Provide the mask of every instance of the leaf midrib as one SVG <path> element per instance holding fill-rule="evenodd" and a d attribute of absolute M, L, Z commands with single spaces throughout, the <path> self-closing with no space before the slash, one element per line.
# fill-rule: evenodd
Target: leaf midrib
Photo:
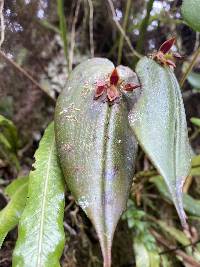
<path fill-rule="evenodd" d="M 107 148 L 109 140 L 110 139 L 104 138 L 103 147 L 103 154 L 102 171 L 102 184 L 101 186 L 102 192 L 105 192 L 106 183 L 105 178 L 105 173 L 107 157 Z M 107 136 L 108 136 L 111 112 L 112 107 L 109 107 L 108 105 L 108 109 L 107 111 L 105 124 L 104 131 L 104 137 Z M 103 215 L 104 219 L 106 216 L 105 211 L 105 207 L 103 204 Z M 104 226 L 104 230 L 107 232 L 106 226 L 106 222 L 104 220 L 103 222 Z M 105 203 L 104 196 L 104 194 L 102 194 L 102 203 Z"/>
<path fill-rule="evenodd" d="M 49 177 L 51 162 L 53 151 L 55 140 L 55 138 L 54 138 L 50 149 L 49 158 L 47 166 L 46 179 L 45 178 L 44 193 L 42 199 L 42 205 L 40 225 L 39 235 L 38 244 L 37 261 L 37 267 L 41 267 L 42 266 L 41 263 L 42 245 L 43 234 L 44 222 L 45 207 L 46 203 L 46 198 L 48 185 Z"/>

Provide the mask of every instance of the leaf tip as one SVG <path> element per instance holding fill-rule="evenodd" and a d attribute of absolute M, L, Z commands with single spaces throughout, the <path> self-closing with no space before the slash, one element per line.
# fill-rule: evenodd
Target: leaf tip
<path fill-rule="evenodd" d="M 102 266 L 107 267 L 111 267 L 111 248 L 110 247 L 108 248 L 107 249 L 103 251 L 103 257 L 104 265 Z"/>
<path fill-rule="evenodd" d="M 189 228 L 187 221 L 187 217 L 184 210 L 183 203 L 182 194 L 182 190 L 177 190 L 176 195 L 176 197 L 174 199 L 174 204 L 178 214 L 183 230 L 188 230 Z"/>

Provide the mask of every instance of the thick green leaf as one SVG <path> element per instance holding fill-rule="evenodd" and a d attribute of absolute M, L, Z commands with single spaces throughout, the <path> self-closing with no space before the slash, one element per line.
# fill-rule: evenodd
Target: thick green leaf
<path fill-rule="evenodd" d="M 157 169 L 159 173 L 163 176 L 171 194 L 174 203 L 182 223 L 183 227 L 187 227 L 182 201 L 182 186 L 189 172 L 191 163 L 186 121 L 184 107 L 179 86 L 172 70 L 163 67 L 151 59 L 144 57 L 137 63 L 136 71 L 139 77 L 142 86 L 141 91 L 141 96 L 129 115 L 129 122 L 140 144 L 150 159 Z"/>
<path fill-rule="evenodd" d="M 64 187 L 61 169 L 60 168 L 57 159 L 54 134 L 54 126 L 52 123 L 46 130 L 35 156 L 36 161 L 34 165 L 35 170 L 30 173 L 29 179 L 28 200 L 20 221 L 19 228 L 19 234 L 16 246 L 14 251 L 13 262 L 14 267 L 59 267 L 59 261 L 64 245 L 63 214 L 64 216 Z"/>
<path fill-rule="evenodd" d="M 71 74 L 68 81 L 66 89 L 62 92 L 58 100 L 56 110 L 55 121 L 56 139 L 63 172 L 69 188 L 79 204 L 86 213 L 93 223 L 98 234 L 104 258 L 104 267 L 109 267 L 111 263 L 111 249 L 112 241 L 115 229 L 120 216 L 125 207 L 134 171 L 134 164 L 137 147 L 135 139 L 128 124 L 128 110 L 125 96 L 117 103 L 110 105 L 106 101 L 94 100 L 95 88 L 95 83 L 99 80 L 105 81 L 113 71 L 114 65 L 107 59 L 94 58 L 79 65 Z"/>
<path fill-rule="evenodd" d="M 24 178 L 19 178 L 15 180 L 6 188 L 5 192 L 11 199 L 10 201 L 5 208 L 0 211 L 0 247 L 1 247 L 5 237 L 6 237 L 7 233 L 15 227 L 18 223 L 21 215 L 24 209 L 26 202 L 27 193 L 28 189 L 28 178 L 26 177 L 22 177 Z"/>
<path fill-rule="evenodd" d="M 189 195 L 184 193 L 183 196 L 183 204 L 184 208 L 189 214 L 200 217 L 200 200 L 197 200 L 193 198 Z M 154 183 L 159 191 L 167 200 L 172 201 L 171 196 L 161 176 L 155 176 L 150 179 L 151 182 Z"/>
<path fill-rule="evenodd" d="M 182 8 L 182 12 L 184 20 L 188 23 L 190 27 L 197 31 L 200 31 L 200 1 L 198 0 L 183 0 Z"/>
<path fill-rule="evenodd" d="M 192 86 L 197 89 L 200 89 L 200 73 L 196 73 L 192 71 L 188 76 L 187 81 L 188 79 L 188 81 L 191 85 Z"/>

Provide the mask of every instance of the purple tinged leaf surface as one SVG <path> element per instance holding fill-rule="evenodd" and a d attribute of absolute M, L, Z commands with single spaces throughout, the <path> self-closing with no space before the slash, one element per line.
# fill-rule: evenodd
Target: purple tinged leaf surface
<path fill-rule="evenodd" d="M 129 122 L 140 144 L 158 171 L 163 177 L 168 187 L 179 216 L 183 227 L 187 228 L 186 218 L 183 207 L 182 196 L 182 189 L 185 179 L 189 173 L 191 162 L 190 148 L 188 138 L 187 127 L 183 102 L 178 82 L 172 70 L 167 67 L 165 68 L 161 66 L 153 60 L 145 57 L 138 62 L 136 69 L 136 73 L 138 74 L 141 84 L 141 96 L 129 115 Z"/>
<path fill-rule="evenodd" d="M 97 81 L 103 81 L 108 79 L 115 66 L 109 60 L 101 58 L 95 58 L 86 61 L 77 66 L 71 74 L 66 87 L 59 97 L 56 108 L 55 119 L 55 125 L 56 139 L 60 161 L 67 184 L 78 203 L 91 220 L 97 232 L 100 242 L 104 259 L 104 267 L 111 267 L 111 248 L 114 232 L 119 219 L 122 213 L 125 208 L 134 172 L 134 166 L 137 149 L 137 143 L 129 126 L 127 102 L 125 96 L 120 96 L 119 102 L 111 105 L 107 102 L 100 99 L 94 100 L 95 88 Z"/>

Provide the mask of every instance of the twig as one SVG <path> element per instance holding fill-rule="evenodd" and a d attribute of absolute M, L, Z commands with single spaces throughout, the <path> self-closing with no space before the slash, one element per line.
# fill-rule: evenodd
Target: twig
<path fill-rule="evenodd" d="M 0 0 L 0 21 L 1 29 L 0 44 L 0 49 L 4 41 L 5 37 L 5 28 L 4 19 L 3 12 L 4 4 L 4 0 Z"/>
<path fill-rule="evenodd" d="M 178 246 L 171 249 L 165 250 L 159 253 L 159 255 L 162 255 L 167 254 L 173 252 L 177 251 L 175 250 L 183 249 L 194 246 L 200 243 L 200 240 L 197 241 L 183 246 Z"/>
<path fill-rule="evenodd" d="M 185 81 L 193 68 L 199 55 L 200 55 L 200 46 L 196 51 L 193 57 L 191 62 L 190 63 L 190 64 L 186 70 L 186 71 L 183 76 L 180 82 L 180 86 L 182 87 Z"/>
<path fill-rule="evenodd" d="M 68 224 L 67 223 L 65 220 L 63 223 L 64 228 L 69 232 L 71 236 L 76 236 L 77 234 L 75 230 Z"/>
<path fill-rule="evenodd" d="M 92 0 L 88 0 L 89 7 L 90 11 L 89 26 L 90 38 L 90 48 L 91 56 L 94 57 L 94 41 L 93 26 L 93 19 L 94 9 Z"/>
<path fill-rule="evenodd" d="M 0 55 L 7 63 L 12 65 L 16 70 L 22 74 L 29 80 L 37 87 L 46 94 L 55 102 L 55 99 L 40 85 L 34 78 L 30 76 L 30 74 L 21 67 L 14 61 L 6 56 L 7 55 L 0 50 Z"/>
<path fill-rule="evenodd" d="M 122 27 L 124 31 L 125 34 L 126 32 L 127 25 L 129 17 L 129 16 L 131 5 L 132 0 L 128 0 L 126 6 L 126 7 L 123 23 Z M 124 37 L 121 33 L 120 37 L 118 51 L 118 65 L 121 64 L 122 54 L 123 47 L 124 43 Z"/>
<path fill-rule="evenodd" d="M 171 251 L 169 252 L 173 252 L 178 256 L 179 256 L 186 262 L 194 267 L 200 267 L 200 263 L 199 263 L 190 256 L 186 254 L 186 253 L 172 245 L 158 233 L 154 230 L 152 228 L 151 232 L 152 234 L 156 239 L 159 243 L 166 247 Z M 161 254 L 163 254 L 162 252 Z"/>
<path fill-rule="evenodd" d="M 73 20 L 71 34 L 70 42 L 71 44 L 69 55 L 69 69 L 70 73 L 72 71 L 73 63 L 74 52 L 75 42 L 75 35 L 76 25 L 78 18 L 79 11 L 80 7 L 81 0 L 77 0 L 77 6 L 76 4 L 75 14 Z"/>
<path fill-rule="evenodd" d="M 196 39 L 195 43 L 194 50 L 195 51 L 198 49 L 200 40 L 200 33 L 198 32 L 196 32 Z"/>
<path fill-rule="evenodd" d="M 114 6 L 112 0 L 107 0 L 109 4 L 112 14 L 113 18 L 113 20 L 115 23 L 118 29 L 123 36 L 127 43 L 129 48 L 133 54 L 134 55 L 138 57 L 139 58 L 143 57 L 142 56 L 141 54 L 136 51 L 133 47 L 129 38 L 124 31 L 122 27 L 116 18 L 117 17 L 116 14 Z"/>

